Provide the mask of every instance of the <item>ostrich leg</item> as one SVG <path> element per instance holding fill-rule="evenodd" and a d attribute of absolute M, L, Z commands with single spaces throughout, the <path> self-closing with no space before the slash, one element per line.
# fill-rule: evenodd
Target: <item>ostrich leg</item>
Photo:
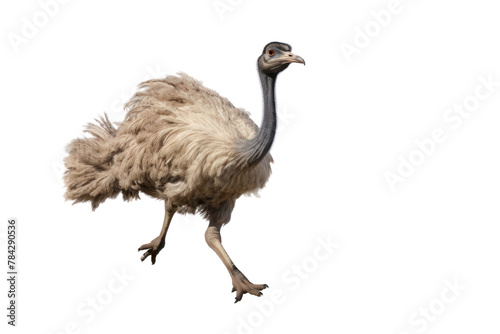
<path fill-rule="evenodd" d="M 143 245 L 139 247 L 138 251 L 146 250 L 142 256 L 140 261 L 144 261 L 147 257 L 151 255 L 151 259 L 153 266 L 156 261 L 156 257 L 163 248 L 165 244 L 165 237 L 169 227 L 171 221 L 174 214 L 176 210 L 173 208 L 167 199 L 165 202 L 165 215 L 163 223 L 162 229 L 159 236 L 154 239 L 149 243 Z"/>
<path fill-rule="evenodd" d="M 267 284 L 252 284 L 239 269 L 235 265 L 221 244 L 221 236 L 220 232 L 222 225 L 229 221 L 232 209 L 234 206 L 234 201 L 231 204 L 222 206 L 217 212 L 211 211 L 209 214 L 210 218 L 210 222 L 205 234 L 206 241 L 210 248 L 215 251 L 226 267 L 231 277 L 233 285 L 232 292 L 236 291 L 236 296 L 235 303 L 240 301 L 245 293 L 249 293 L 256 296 L 261 296 L 262 294 L 261 290 L 268 288 Z"/>

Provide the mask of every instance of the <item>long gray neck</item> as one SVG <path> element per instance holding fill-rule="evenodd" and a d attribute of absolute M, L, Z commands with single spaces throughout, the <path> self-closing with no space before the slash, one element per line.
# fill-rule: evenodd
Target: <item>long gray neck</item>
<path fill-rule="evenodd" d="M 263 119 L 257 135 L 243 144 L 242 151 L 247 166 L 253 166 L 257 164 L 266 156 L 270 149 L 274 140 L 277 123 L 275 100 L 275 89 L 276 75 L 271 75 L 265 74 L 259 71 L 263 94 L 264 105 L 263 114 Z"/>

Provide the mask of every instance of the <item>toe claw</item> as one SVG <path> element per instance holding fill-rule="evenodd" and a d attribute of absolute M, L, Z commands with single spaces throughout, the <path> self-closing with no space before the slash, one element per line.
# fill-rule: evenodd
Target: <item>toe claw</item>
<path fill-rule="evenodd" d="M 242 301 L 241 300 L 243 296 L 243 291 L 237 291 L 236 302 Z"/>
<path fill-rule="evenodd" d="M 232 292 L 236 292 L 236 297 L 235 303 L 241 301 L 243 296 L 248 293 L 257 297 L 263 296 L 263 292 L 260 291 L 269 287 L 267 284 L 254 284 L 249 281 L 239 270 L 236 274 L 232 275 L 233 281 L 233 285 Z"/>

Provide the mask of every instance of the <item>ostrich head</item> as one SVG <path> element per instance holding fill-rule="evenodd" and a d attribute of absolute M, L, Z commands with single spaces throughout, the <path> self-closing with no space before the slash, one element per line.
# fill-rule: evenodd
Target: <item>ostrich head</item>
<path fill-rule="evenodd" d="M 285 43 L 276 42 L 272 42 L 267 44 L 264 48 L 262 55 L 258 59 L 258 65 L 259 71 L 265 74 L 273 76 L 277 75 L 279 73 L 285 69 L 292 63 L 301 63 L 305 65 L 304 59 L 292 53 L 291 52 L 291 46 Z"/>
<path fill-rule="evenodd" d="M 247 140 L 243 140 L 238 144 L 242 159 L 246 166 L 252 167 L 259 163 L 266 156 L 270 149 L 275 136 L 277 122 L 275 96 L 275 84 L 278 73 L 284 70 L 292 63 L 301 63 L 305 65 L 304 59 L 291 53 L 291 46 L 287 44 L 278 42 L 271 42 L 265 46 L 262 54 L 258 59 L 258 70 L 262 88 L 264 106 L 263 117 L 263 121 L 258 133 L 254 138 Z"/>

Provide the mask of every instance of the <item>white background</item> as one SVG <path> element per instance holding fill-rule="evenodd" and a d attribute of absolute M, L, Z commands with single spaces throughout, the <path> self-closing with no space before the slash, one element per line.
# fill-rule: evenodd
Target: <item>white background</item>
<path fill-rule="evenodd" d="M 1 67 L 1 220 L 14 216 L 19 219 L 19 333 L 118 333 L 122 332 L 223 333 L 494 333 L 500 331 L 499 211 L 500 189 L 500 86 L 455 129 L 442 118 L 446 110 L 474 95 L 480 76 L 500 81 L 499 6 L 490 0 L 458 1 L 400 0 L 399 11 L 379 32 L 371 12 L 385 10 L 391 1 L 211 1 L 68 1 L 44 23 L 39 1 L 3 2 L 0 9 L 2 59 Z M 279 76 L 277 87 L 280 127 L 272 152 L 275 160 L 272 177 L 260 197 L 239 198 L 231 223 L 222 229 L 223 243 L 236 264 L 255 283 L 267 283 L 270 287 L 260 299 L 246 294 L 239 304 L 233 304 L 231 280 L 220 260 L 204 242 L 206 222 L 197 216 L 175 216 L 156 265 L 141 261 L 137 247 L 159 235 L 163 216 L 163 203 L 149 198 L 130 203 L 111 199 L 93 213 L 88 204 L 73 205 L 64 201 L 61 177 L 65 145 L 82 134 L 83 125 L 106 112 L 114 122 L 123 120 L 121 106 L 143 79 L 184 71 L 252 113 L 254 120 L 260 124 L 262 100 L 255 62 L 265 44 L 275 40 L 286 42 L 308 62 L 306 66 L 294 64 Z M 428 139 L 436 127 L 445 131 L 446 139 L 392 192 L 384 174 L 397 172 L 400 156 L 406 159 L 418 148 L 414 141 Z M 342 42 L 354 45 L 358 29 L 373 29 L 370 41 L 348 60 L 341 50 Z M 23 34 L 24 18 L 41 26 L 36 33 L 15 48 L 9 39 Z M 339 247 L 320 262 L 312 256 L 319 245 L 318 239 L 339 242 Z M 6 326 L 6 280 L 1 279 L 2 333 Z M 106 305 L 91 320 L 89 298 L 99 298 Z M 132 277 L 123 287 L 112 278 L 114 270 Z M 457 297 L 447 290 L 447 280 L 462 287 Z M 294 264 L 310 272 L 301 278 L 290 271 Z M 5 262 L 5 226 L 2 222 L 2 268 Z M 221 3 L 231 7 L 222 13 L 213 6 Z M 108 284 L 123 288 L 120 292 L 110 293 Z M 272 299 L 273 292 L 283 294 L 279 303 Z M 418 312 L 431 311 L 428 320 Z"/>

